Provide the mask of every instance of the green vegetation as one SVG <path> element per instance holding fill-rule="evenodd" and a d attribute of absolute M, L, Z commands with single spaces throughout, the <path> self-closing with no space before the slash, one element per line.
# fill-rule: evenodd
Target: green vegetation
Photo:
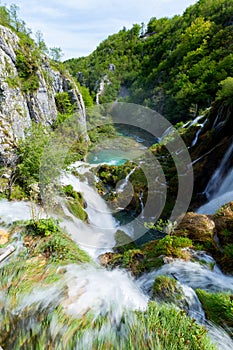
<path fill-rule="evenodd" d="M 177 303 L 183 296 L 183 292 L 182 288 L 177 285 L 177 281 L 173 278 L 171 278 L 165 275 L 159 275 L 161 276 L 157 276 L 154 282 L 152 289 L 152 297 L 160 300 L 163 302 L 173 303 Z"/>
<path fill-rule="evenodd" d="M 217 100 L 218 100 L 222 101 L 228 105 L 232 106 L 233 96 L 233 77 L 229 77 L 219 83 L 219 85 L 221 89 L 217 92 Z"/>
<path fill-rule="evenodd" d="M 87 57 L 69 60 L 65 62 L 66 66 L 75 77 L 81 71 L 80 83 L 90 89 L 91 93 L 96 93 L 101 80 L 107 75 L 111 84 L 105 86 L 105 90 L 99 101 L 103 102 L 115 101 L 121 86 L 126 86 L 130 94 L 126 101 L 146 105 L 156 110 L 172 121 L 185 120 L 207 107 L 216 97 L 220 82 L 233 76 L 232 63 L 233 58 L 232 53 L 232 18 L 233 4 L 228 0 L 200 0 L 186 10 L 182 16 L 175 16 L 171 18 L 151 18 L 145 30 L 143 25 L 136 24 L 130 29 L 124 28 L 101 43 L 93 53 Z M 109 71 L 109 64 L 115 64 L 115 70 Z"/>
<path fill-rule="evenodd" d="M 228 331 L 232 332 L 233 326 L 233 298 L 232 294 L 220 292 L 216 293 L 210 293 L 200 289 L 199 288 L 196 292 L 208 319 L 218 325 L 225 328 Z"/>
<path fill-rule="evenodd" d="M 33 257 L 37 256 L 41 254 L 47 259 L 51 262 L 55 262 L 60 264 L 77 263 L 90 262 L 90 259 L 86 253 L 80 249 L 76 243 L 59 227 L 57 222 L 54 219 L 50 218 L 49 219 L 31 220 L 26 224 L 24 233 L 25 237 L 25 240 L 32 243 L 30 254 Z M 33 244 L 29 237 L 31 235 L 33 238 Z"/>
<path fill-rule="evenodd" d="M 133 274 L 137 276 L 144 272 L 160 267 L 164 264 L 163 257 L 166 256 L 176 258 L 188 259 L 189 257 L 187 253 L 183 248 L 194 246 L 190 239 L 183 237 L 179 237 L 167 235 L 163 238 L 159 240 L 154 240 L 144 244 L 140 248 L 136 246 L 128 245 L 121 247 L 115 249 L 116 253 L 112 254 L 112 255 L 108 262 L 108 266 L 111 267 L 121 266 L 121 267 L 129 269 Z"/>
<path fill-rule="evenodd" d="M 76 192 L 73 188 L 72 185 L 68 185 L 63 187 L 63 190 L 67 197 L 67 204 L 68 208 L 72 214 L 83 221 L 87 220 L 87 214 L 84 210 L 83 208 L 84 206 L 84 199 L 81 193 L 80 192 Z"/>
<path fill-rule="evenodd" d="M 25 190 L 27 194 L 30 194 L 31 186 L 34 183 L 39 183 L 39 173 L 41 162 L 41 157 L 43 153 L 44 148 L 47 143 L 49 139 L 49 132 L 48 128 L 44 127 L 43 125 L 34 123 L 30 129 L 26 133 L 25 139 L 20 141 L 18 147 L 19 160 L 16 171 L 17 181 Z"/>
<path fill-rule="evenodd" d="M 72 113 L 74 109 L 69 97 L 68 93 L 66 92 L 61 92 L 56 94 L 55 99 L 58 112 L 59 112 L 62 114 L 72 114 Z"/>
<path fill-rule="evenodd" d="M 37 47 L 34 41 L 27 35 L 21 35 L 19 43 L 20 49 L 17 50 L 16 55 L 16 66 L 20 80 L 21 84 L 21 88 L 23 92 L 27 93 L 35 91 L 39 88 L 39 78 L 37 74 L 40 62 L 40 52 Z"/>

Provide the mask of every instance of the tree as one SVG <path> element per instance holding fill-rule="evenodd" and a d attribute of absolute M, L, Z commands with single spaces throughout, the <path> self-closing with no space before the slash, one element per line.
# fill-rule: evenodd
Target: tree
<path fill-rule="evenodd" d="M 64 55 L 61 48 L 59 47 L 54 47 L 49 49 L 49 54 L 51 58 L 55 61 L 60 62 L 63 55 Z"/>
<path fill-rule="evenodd" d="M 219 83 L 220 89 L 217 93 L 217 100 L 220 100 L 227 103 L 227 104 L 232 105 L 233 103 L 233 77 L 227 77 L 227 78 Z"/>
<path fill-rule="evenodd" d="M 43 35 L 41 31 L 39 30 L 38 30 L 35 35 L 37 44 L 39 49 L 45 53 L 49 52 L 48 51 L 48 49 L 43 38 Z"/>

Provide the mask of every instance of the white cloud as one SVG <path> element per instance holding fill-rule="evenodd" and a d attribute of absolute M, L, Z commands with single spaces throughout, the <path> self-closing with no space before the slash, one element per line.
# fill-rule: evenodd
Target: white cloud
<path fill-rule="evenodd" d="M 20 7 L 20 16 L 32 30 L 35 34 L 36 30 L 41 30 L 48 46 L 58 46 L 62 48 L 66 58 L 76 57 L 89 54 L 97 45 L 109 35 L 119 31 L 123 26 L 130 27 L 135 23 L 148 22 L 151 17 L 155 17 L 159 18 L 165 16 L 170 17 L 176 14 L 182 13 L 189 5 L 194 3 L 198 0 L 181 0 L 177 1 L 171 0 L 147 0 L 143 1 L 131 0 L 32 0 L 14 0 L 14 3 Z"/>

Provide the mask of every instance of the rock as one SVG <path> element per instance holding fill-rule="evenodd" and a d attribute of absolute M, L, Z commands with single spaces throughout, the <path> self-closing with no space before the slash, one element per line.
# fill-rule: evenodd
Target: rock
<path fill-rule="evenodd" d="M 3 229 L 0 229 L 0 245 L 3 245 L 7 243 L 9 239 L 9 233 Z"/>
<path fill-rule="evenodd" d="M 233 243 L 233 202 L 232 202 L 225 205 L 217 211 L 217 212 L 213 217 L 213 219 L 215 223 L 217 234 L 220 241 L 220 242 L 225 244 L 228 243 Z"/>
<path fill-rule="evenodd" d="M 109 252 L 102 254 L 98 257 L 99 262 L 101 266 L 105 267 L 112 261 L 113 257 L 116 254 Z"/>
<path fill-rule="evenodd" d="M 192 212 L 187 212 L 189 213 L 186 213 L 182 221 L 181 222 L 174 231 L 173 234 L 177 236 L 185 237 L 189 238 L 195 242 L 205 242 L 213 239 L 215 227 L 215 223 L 210 216 L 205 215 L 201 214 L 196 214 Z"/>
<path fill-rule="evenodd" d="M 0 71 L 1 75 L 0 88 L 0 160 L 1 162 L 10 164 L 15 161 L 14 150 L 18 143 L 19 139 L 24 137 L 25 129 L 31 126 L 32 121 L 50 126 L 56 119 L 58 114 L 55 99 L 56 94 L 62 92 L 67 92 L 74 103 L 77 116 L 77 122 L 80 126 L 83 132 L 84 139 L 88 141 L 88 137 L 86 131 L 86 119 L 84 102 L 78 88 L 68 73 L 62 73 L 51 68 L 49 64 L 49 61 L 45 55 L 41 55 L 41 63 L 38 58 L 38 68 L 36 73 L 39 83 L 38 89 L 34 91 L 23 91 L 16 64 L 17 53 L 21 50 L 19 37 L 8 28 L 0 25 Z"/>

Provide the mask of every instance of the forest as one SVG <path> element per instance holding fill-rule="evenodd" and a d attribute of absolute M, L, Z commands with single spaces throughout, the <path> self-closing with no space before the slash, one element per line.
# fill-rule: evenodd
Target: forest
<path fill-rule="evenodd" d="M 216 99 L 220 86 L 227 77 L 233 76 L 233 56 L 232 52 L 233 44 L 233 5 L 231 0 L 201 0 L 186 9 L 183 15 L 177 15 L 172 18 L 158 18 L 152 17 L 147 25 L 143 24 L 134 24 L 131 29 L 124 28 L 116 34 L 110 36 L 100 44 L 94 52 L 86 57 L 74 58 L 65 62 L 66 66 L 82 85 L 88 87 L 94 98 L 96 94 L 101 80 L 107 75 L 110 83 L 106 84 L 104 92 L 100 97 L 100 103 L 110 102 L 116 100 L 137 103 L 151 108 L 157 111 L 173 122 L 183 121 L 198 115 Z M 127 88 L 128 96 L 120 97 L 121 86 Z M 112 71 L 108 70 L 111 63 L 116 68 Z"/>

